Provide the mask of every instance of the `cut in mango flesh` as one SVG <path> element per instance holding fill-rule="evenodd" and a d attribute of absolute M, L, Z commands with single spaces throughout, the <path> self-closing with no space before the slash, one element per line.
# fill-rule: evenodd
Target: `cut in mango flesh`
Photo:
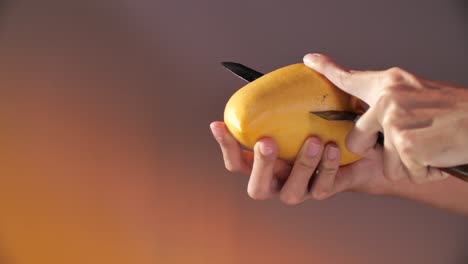
<path fill-rule="evenodd" d="M 341 157 L 340 166 L 351 163 L 361 158 L 346 149 L 345 140 L 347 134 L 353 126 L 353 122 L 339 121 L 329 121 L 309 113 L 313 111 L 342 110 L 347 111 L 356 111 L 356 98 L 355 98 L 337 88 L 323 76 L 301 63 L 297 63 L 281 68 L 264 75 L 254 81 L 249 83 L 234 93 L 227 103 L 224 113 L 224 122 L 234 138 L 247 148 L 252 149 L 257 141 L 264 137 L 272 138 L 278 146 L 278 158 L 291 162 L 295 160 L 297 155 L 308 136 L 318 136 L 324 143 L 335 142 L 341 150 Z"/>

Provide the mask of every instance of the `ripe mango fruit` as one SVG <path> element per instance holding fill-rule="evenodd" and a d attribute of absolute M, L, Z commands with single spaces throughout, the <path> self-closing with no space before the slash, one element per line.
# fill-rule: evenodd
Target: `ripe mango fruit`
<path fill-rule="evenodd" d="M 357 161 L 361 158 L 347 150 L 345 146 L 345 139 L 347 134 L 353 126 L 353 122 L 333 121 L 328 121 L 308 112 L 313 111 L 339 110 L 352 111 L 358 111 L 360 103 L 356 98 L 344 92 L 335 86 L 322 75 L 301 63 L 297 63 L 283 67 L 266 74 L 236 91 L 227 102 L 224 113 L 224 121 L 228 129 L 235 139 L 247 148 L 252 149 L 257 141 L 263 137 L 270 137 L 275 141 L 278 147 L 278 157 L 289 162 L 293 162 L 308 136 L 318 136 L 324 143 L 335 142 L 341 150 L 341 158 L 340 165 L 345 165 Z"/>

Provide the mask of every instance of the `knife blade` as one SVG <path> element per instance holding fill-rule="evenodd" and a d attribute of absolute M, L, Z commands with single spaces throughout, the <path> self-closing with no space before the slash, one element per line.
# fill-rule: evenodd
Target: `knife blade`
<path fill-rule="evenodd" d="M 235 62 L 221 62 L 222 65 L 233 74 L 247 82 L 252 82 L 259 78 L 263 76 L 264 74 L 257 71 L 242 64 Z M 348 111 L 335 111 L 330 111 L 311 112 L 309 113 L 317 115 L 330 121 L 353 121 L 357 118 L 358 114 L 354 112 Z"/>
<path fill-rule="evenodd" d="M 233 62 L 222 62 L 221 64 L 227 69 L 242 79 L 248 82 L 251 82 L 265 75 L 244 65 L 239 63 Z"/>
<path fill-rule="evenodd" d="M 259 78 L 265 74 L 259 72 L 244 65 L 239 63 L 233 62 L 222 62 L 221 64 L 228 70 L 238 77 L 242 79 L 247 82 L 252 82 Z M 359 114 L 351 111 L 342 111 L 331 110 L 327 111 L 311 111 L 310 113 L 320 117 L 329 121 L 338 122 L 342 121 L 353 122 L 357 121 Z M 468 182 L 468 164 L 463 165 L 446 168 L 437 168 L 460 179 Z M 384 135 L 380 132 L 378 132 L 377 143 L 383 146 L 384 144 Z"/>
<path fill-rule="evenodd" d="M 358 118 L 359 114 L 355 112 L 349 111 L 344 111 L 331 110 L 327 111 L 318 111 L 310 112 L 310 113 L 318 116 L 329 121 L 354 121 Z"/>
<path fill-rule="evenodd" d="M 357 113 L 346 111 L 337 111 L 332 110 L 328 111 L 309 112 L 329 121 L 336 121 L 355 122 L 360 115 Z M 450 174 L 456 177 L 465 181 L 468 181 L 468 164 L 466 165 L 462 165 L 453 167 L 445 168 L 439 168 L 440 170 Z M 384 136 L 382 132 L 378 132 L 377 139 L 377 143 L 383 146 L 384 144 Z"/>

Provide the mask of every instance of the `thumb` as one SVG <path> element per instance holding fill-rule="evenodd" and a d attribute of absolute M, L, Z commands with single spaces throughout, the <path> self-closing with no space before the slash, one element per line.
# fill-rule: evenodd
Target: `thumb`
<path fill-rule="evenodd" d="M 377 107 L 372 107 L 358 119 L 354 126 L 348 134 L 346 138 L 346 145 L 347 149 L 356 154 L 364 156 L 369 150 L 374 148 L 378 138 L 378 132 L 382 129 L 378 120 L 378 112 Z"/>
<path fill-rule="evenodd" d="M 378 72 L 372 72 L 368 71 L 364 72 L 356 71 L 351 71 L 340 65 L 325 55 L 315 53 L 313 54 L 308 54 L 304 56 L 303 61 L 305 65 L 323 75 L 331 82 L 343 91 L 356 97 L 365 102 L 371 106 L 373 105 L 374 98 L 376 98 L 378 85 L 377 87 L 375 83 L 380 80 Z"/>

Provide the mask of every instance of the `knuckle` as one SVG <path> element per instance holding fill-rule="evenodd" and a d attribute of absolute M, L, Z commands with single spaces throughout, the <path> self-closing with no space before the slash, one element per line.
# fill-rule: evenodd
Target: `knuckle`
<path fill-rule="evenodd" d="M 232 173 L 237 173 L 241 172 L 241 171 L 240 167 L 233 164 L 229 162 L 225 162 L 225 166 L 226 170 Z"/>
<path fill-rule="evenodd" d="M 291 205 L 297 205 L 303 202 L 303 198 L 298 195 L 294 193 L 286 192 L 281 192 L 280 195 L 280 199 L 284 204 Z"/>
<path fill-rule="evenodd" d="M 272 161 L 276 160 L 276 154 L 274 153 L 272 153 L 268 155 L 263 155 L 257 150 L 254 155 L 254 160 L 258 161 L 257 162 L 267 163 L 274 162 Z"/>
<path fill-rule="evenodd" d="M 364 153 L 367 149 L 361 144 L 353 142 L 355 141 L 350 141 L 346 146 L 349 151 L 355 154 L 360 155 L 364 154 Z"/>
<path fill-rule="evenodd" d="M 412 147 L 408 146 L 404 153 L 406 154 L 403 154 L 408 156 L 406 157 L 410 157 L 414 160 L 417 161 L 419 165 L 425 166 L 429 166 L 435 164 L 437 161 L 439 156 L 426 147 L 426 151 L 418 151 L 424 147 L 418 147 L 417 143 L 412 142 Z"/>
<path fill-rule="evenodd" d="M 431 170 L 429 173 L 428 177 L 429 181 L 437 181 L 442 180 L 446 178 L 447 178 L 447 174 L 443 173 L 441 170 Z"/>
<path fill-rule="evenodd" d="M 413 166 L 409 168 L 408 169 L 408 174 L 410 181 L 411 182 L 415 184 L 422 184 L 427 183 L 430 181 L 429 172 L 426 167 L 419 167 L 419 165 L 417 166 Z"/>
<path fill-rule="evenodd" d="M 403 157 L 413 157 L 416 153 L 415 154 L 416 146 L 416 139 L 413 132 L 411 130 L 403 129 L 396 129 L 395 132 L 394 143 L 395 141 L 395 146 Z"/>
<path fill-rule="evenodd" d="M 393 67 L 385 71 L 384 83 L 388 86 L 392 86 L 396 84 L 403 84 L 403 83 L 411 85 L 416 87 L 421 86 L 421 82 L 419 78 L 415 75 L 399 67 Z"/>
<path fill-rule="evenodd" d="M 399 116 L 398 114 L 394 114 L 394 112 L 393 110 L 389 110 L 382 118 L 382 125 L 384 129 L 388 130 L 388 129 L 397 127 L 398 122 L 399 120 Z"/>
<path fill-rule="evenodd" d="M 251 199 L 256 200 L 266 200 L 270 198 L 271 196 L 271 190 L 265 186 L 259 186 L 257 187 L 249 187 L 247 191 L 248 194 Z"/>
<path fill-rule="evenodd" d="M 234 139 L 226 135 L 224 135 L 216 137 L 220 145 L 226 147 L 226 148 L 230 148 L 234 147 L 237 143 Z"/>
<path fill-rule="evenodd" d="M 351 76 L 352 78 L 353 73 L 340 71 L 336 73 L 336 78 L 341 86 L 346 87 L 350 84 Z"/>
<path fill-rule="evenodd" d="M 333 175 L 337 173 L 338 169 L 338 167 L 333 164 L 324 164 L 324 165 L 320 167 L 320 174 L 331 175 Z"/>
<path fill-rule="evenodd" d="M 312 197 L 316 200 L 324 200 L 328 198 L 329 198 L 330 194 L 330 191 L 328 190 L 316 190 L 318 191 L 313 191 L 312 193 Z"/>
<path fill-rule="evenodd" d="M 392 67 L 386 71 L 384 82 L 389 86 L 391 86 L 395 84 L 399 84 L 403 82 L 407 73 L 407 72 L 402 69 L 399 67 Z"/>
<path fill-rule="evenodd" d="M 425 166 L 429 166 L 434 163 L 435 158 L 434 155 L 424 154 L 426 153 L 420 153 L 416 151 L 413 150 L 411 153 L 419 163 Z M 416 153 L 417 155 L 417 156 L 415 155 Z"/>
<path fill-rule="evenodd" d="M 403 101 L 405 95 L 402 93 L 405 88 L 402 85 L 398 84 L 393 84 L 385 86 L 380 92 L 379 95 L 379 99 L 378 103 L 388 107 L 393 105 L 396 106 L 400 106 L 402 101 Z"/>
<path fill-rule="evenodd" d="M 416 161 L 420 164 L 425 165 L 432 164 L 431 162 L 434 157 L 434 155 L 426 151 L 420 151 L 421 147 L 417 136 L 413 130 L 399 130 L 395 135 L 394 140 L 395 148 L 397 149 L 400 156 L 403 162 L 405 163 L 410 160 Z"/>
<path fill-rule="evenodd" d="M 386 88 L 381 89 L 378 94 L 378 97 L 376 105 L 383 106 L 381 107 L 387 108 L 393 103 L 394 99 L 393 90 L 388 87 L 384 87 Z"/>
<path fill-rule="evenodd" d="M 394 167 L 384 167 L 383 172 L 385 178 L 390 181 L 399 181 L 397 180 L 401 179 L 401 175 L 398 173 L 401 172 Z"/>
<path fill-rule="evenodd" d="M 304 170 L 311 171 L 315 170 L 316 166 L 316 165 L 312 159 L 312 161 L 302 158 L 296 162 L 296 165 L 304 169 Z"/>

